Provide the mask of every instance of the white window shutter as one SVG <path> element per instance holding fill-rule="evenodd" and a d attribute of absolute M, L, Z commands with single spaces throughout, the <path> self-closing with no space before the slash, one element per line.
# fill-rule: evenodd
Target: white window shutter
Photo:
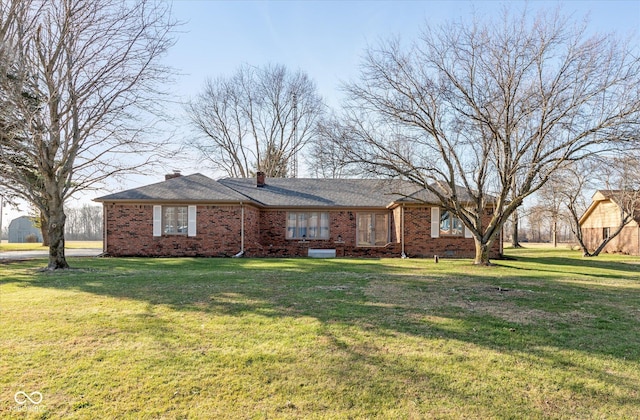
<path fill-rule="evenodd" d="M 196 210 L 197 206 L 193 205 L 189 205 L 191 206 L 188 206 L 188 236 L 196 236 Z"/>
<path fill-rule="evenodd" d="M 161 236 L 162 232 L 162 206 L 158 205 L 154 205 L 153 208 L 153 235 L 154 237 L 158 236 Z"/>
<path fill-rule="evenodd" d="M 431 237 L 434 238 L 439 238 L 440 228 L 440 208 L 436 207 L 432 207 L 431 210 Z"/>

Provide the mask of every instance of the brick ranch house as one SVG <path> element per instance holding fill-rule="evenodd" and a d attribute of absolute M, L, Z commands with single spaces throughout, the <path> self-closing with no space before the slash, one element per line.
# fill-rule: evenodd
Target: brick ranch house
<path fill-rule="evenodd" d="M 592 198 L 592 202 L 579 221 L 584 243 L 591 253 L 611 234 L 619 227 L 623 213 L 623 210 L 617 200 L 624 199 L 620 191 L 610 190 L 598 190 Z M 611 240 L 602 251 L 608 253 L 620 253 L 634 255 L 640 255 L 640 208 L 636 208 L 632 219 L 622 230 L 619 235 Z"/>
<path fill-rule="evenodd" d="M 104 253 L 113 256 L 148 256 L 152 257 L 187 256 L 210 257 L 223 256 L 276 257 L 326 256 L 371 257 L 475 257 L 474 240 L 459 220 L 438 206 L 434 195 L 407 182 L 364 179 L 322 179 L 276 178 L 265 180 L 264 174 L 258 173 L 257 179 L 226 178 L 217 181 L 200 174 L 182 176 L 178 172 L 166 176 L 165 181 L 97 198 L 104 208 Z M 502 254 L 502 242 L 498 241 L 491 254 L 495 258 Z M 487 208 L 487 218 L 494 210 Z"/>

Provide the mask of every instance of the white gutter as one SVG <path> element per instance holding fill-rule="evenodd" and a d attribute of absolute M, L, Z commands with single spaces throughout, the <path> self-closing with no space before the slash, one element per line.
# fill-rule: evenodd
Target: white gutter
<path fill-rule="evenodd" d="M 108 207 L 104 202 L 102 203 L 103 207 L 103 253 L 107 253 L 107 244 L 108 238 L 107 231 L 108 233 L 107 219 L 108 221 L 107 215 Z"/>
<path fill-rule="evenodd" d="M 244 206 L 242 202 L 240 202 L 241 208 L 241 250 L 242 254 L 244 254 L 245 246 L 245 240 L 244 221 L 245 215 Z"/>
<path fill-rule="evenodd" d="M 405 208 L 405 204 L 403 203 L 401 207 L 401 257 L 403 258 L 407 258 L 407 256 L 405 252 L 405 211 L 404 213 Z"/>

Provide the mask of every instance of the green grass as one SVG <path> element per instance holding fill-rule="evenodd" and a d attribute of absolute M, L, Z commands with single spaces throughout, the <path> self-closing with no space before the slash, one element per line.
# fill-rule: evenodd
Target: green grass
<path fill-rule="evenodd" d="M 44 251 L 48 250 L 48 247 L 43 246 L 42 243 L 10 243 L 4 242 L 0 244 L 0 252 L 13 251 L 35 251 L 40 250 Z M 102 241 L 65 241 L 65 248 L 70 249 L 98 248 L 101 249 L 102 247 Z"/>
<path fill-rule="evenodd" d="M 640 414 L 640 258 L 606 255 L 588 260 L 569 250 L 507 250 L 516 260 L 497 261 L 497 267 L 473 267 L 468 260 L 377 260 L 339 259 L 68 259 L 76 269 L 58 273 L 39 272 L 44 260 L 0 264 L 0 385 L 0 418 L 353 418 L 559 418 L 638 418 Z M 13 399 L 17 391 L 42 393 L 42 403 L 18 405 Z"/>

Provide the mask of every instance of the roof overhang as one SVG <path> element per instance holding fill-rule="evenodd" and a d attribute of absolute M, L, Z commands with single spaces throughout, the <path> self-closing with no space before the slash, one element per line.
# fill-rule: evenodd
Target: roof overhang
<path fill-rule="evenodd" d="M 601 203 L 605 201 L 609 201 L 613 203 L 616 202 L 611 199 L 612 198 L 600 190 L 597 190 L 592 197 L 592 202 L 585 212 L 583 214 L 578 221 L 579 226 L 581 226 L 591 214 L 597 206 Z"/>
<path fill-rule="evenodd" d="M 157 199 L 102 199 L 98 198 L 91 201 L 107 204 L 145 204 L 149 205 L 168 204 L 183 204 L 214 205 L 253 205 L 259 208 L 259 205 L 248 199 L 246 200 L 228 200 L 230 201 L 220 200 L 212 201 L 206 200 L 171 199 L 165 199 L 161 200 Z"/>

